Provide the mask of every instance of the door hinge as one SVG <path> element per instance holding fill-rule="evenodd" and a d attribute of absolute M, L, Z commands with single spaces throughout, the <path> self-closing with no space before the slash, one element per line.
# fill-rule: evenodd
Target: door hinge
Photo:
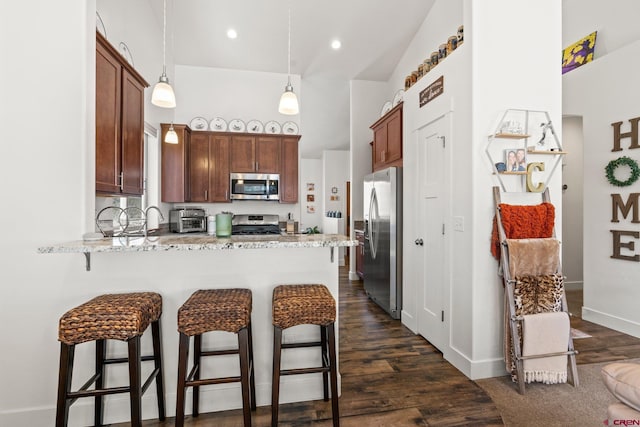
<path fill-rule="evenodd" d="M 444 322 L 444 311 L 441 311 L 441 322 Z"/>
<path fill-rule="evenodd" d="M 446 141 L 446 137 L 444 136 L 439 136 L 439 137 L 442 141 L 442 147 L 445 148 Z"/>
<path fill-rule="evenodd" d="M 442 235 L 446 234 L 445 233 L 445 225 L 443 222 L 442 227 Z"/>

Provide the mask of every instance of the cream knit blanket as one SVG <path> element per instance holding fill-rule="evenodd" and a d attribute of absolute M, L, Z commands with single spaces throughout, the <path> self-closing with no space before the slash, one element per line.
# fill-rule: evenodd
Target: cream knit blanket
<path fill-rule="evenodd" d="M 550 312 L 523 316 L 523 356 L 528 356 L 564 352 L 568 350 L 570 327 L 569 318 L 567 312 Z M 542 382 L 546 384 L 567 383 L 567 355 L 548 357 L 525 359 L 523 364 L 525 380 L 526 383 L 535 382 Z"/>

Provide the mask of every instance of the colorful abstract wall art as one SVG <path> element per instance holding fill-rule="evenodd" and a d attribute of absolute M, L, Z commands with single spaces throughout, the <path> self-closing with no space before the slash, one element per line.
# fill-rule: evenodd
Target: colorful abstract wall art
<path fill-rule="evenodd" d="M 563 74 L 585 64 L 593 60 L 597 31 L 594 32 L 564 49 L 562 55 L 562 74 Z"/>

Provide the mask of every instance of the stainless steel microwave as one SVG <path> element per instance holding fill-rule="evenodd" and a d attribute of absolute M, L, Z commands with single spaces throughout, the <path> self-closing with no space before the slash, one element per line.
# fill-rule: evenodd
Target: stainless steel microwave
<path fill-rule="evenodd" d="M 232 200 L 273 200 L 278 201 L 280 198 L 280 193 L 279 174 L 265 174 L 243 173 L 230 173 L 230 194 Z"/>

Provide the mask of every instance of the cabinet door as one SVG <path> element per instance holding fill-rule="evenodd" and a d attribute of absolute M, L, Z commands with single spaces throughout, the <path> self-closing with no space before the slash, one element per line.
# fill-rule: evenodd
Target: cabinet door
<path fill-rule="evenodd" d="M 212 135 L 210 139 L 209 164 L 210 171 L 209 172 L 210 181 L 209 186 L 209 202 L 230 202 L 230 197 L 229 193 L 230 187 L 230 169 L 229 165 L 230 153 L 230 136 L 222 136 Z"/>
<path fill-rule="evenodd" d="M 231 172 L 237 173 L 244 172 L 255 172 L 255 137 L 243 136 L 233 136 L 231 142 Z"/>
<path fill-rule="evenodd" d="M 194 132 L 191 137 L 189 155 L 190 159 L 189 166 L 189 176 L 190 196 L 189 201 L 196 202 L 204 202 L 208 201 L 209 193 L 209 184 L 210 180 L 209 175 L 210 166 L 209 145 L 209 135 L 201 133 Z"/>
<path fill-rule="evenodd" d="M 280 137 L 258 137 L 256 141 L 255 148 L 256 172 L 263 173 L 280 173 Z"/>
<path fill-rule="evenodd" d="M 178 144 L 168 144 L 163 142 L 170 125 L 163 123 L 161 126 L 161 139 L 160 143 L 162 156 L 161 179 L 161 200 L 168 203 L 185 202 L 189 199 L 189 150 L 191 133 L 187 125 L 174 125 L 174 129 L 178 136 Z"/>
<path fill-rule="evenodd" d="M 96 192 L 119 193 L 120 188 L 120 128 L 122 68 L 113 56 L 98 43 L 96 49 Z"/>
<path fill-rule="evenodd" d="M 298 165 L 299 161 L 298 154 L 298 143 L 299 137 L 282 137 L 282 166 L 280 174 L 280 203 L 297 203 L 298 199 Z"/>
<path fill-rule="evenodd" d="M 402 110 L 396 110 L 389 118 L 387 122 L 387 137 L 386 148 L 385 163 L 390 163 L 402 158 L 402 116 L 401 114 Z"/>
<path fill-rule="evenodd" d="M 378 127 L 374 129 L 373 154 L 373 170 L 376 170 L 386 163 L 387 137 L 387 128 L 386 123 L 382 122 Z"/>
<path fill-rule="evenodd" d="M 124 69 L 122 75 L 122 119 L 121 123 L 122 131 L 122 158 L 121 162 L 122 174 L 122 193 L 133 195 L 142 195 L 144 190 L 144 87 L 130 74 Z"/>

